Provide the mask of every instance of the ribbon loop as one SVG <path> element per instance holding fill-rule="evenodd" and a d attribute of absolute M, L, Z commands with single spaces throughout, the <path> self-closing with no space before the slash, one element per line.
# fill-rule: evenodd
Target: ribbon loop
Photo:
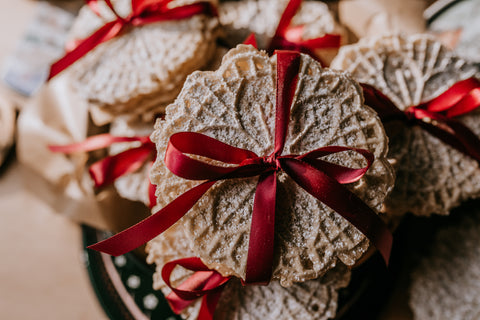
<path fill-rule="evenodd" d="M 372 86 L 365 84 L 361 84 L 364 91 L 365 103 L 374 109 L 384 123 L 394 120 L 402 120 L 405 124 L 419 126 L 437 138 L 480 163 L 480 140 L 478 136 L 454 117 L 466 114 L 480 107 L 480 81 L 474 77 L 458 82 L 437 97 L 416 106 L 410 106 L 405 111 L 401 111 L 390 99 Z"/>
<path fill-rule="evenodd" d="M 203 297 L 202 305 L 200 310 L 198 319 L 213 319 L 213 315 L 220 296 L 221 292 L 226 284 L 231 278 L 221 276 L 218 272 L 211 270 L 198 258 L 194 257 L 176 260 L 166 263 L 162 269 L 162 278 L 167 285 L 172 291 L 166 298 L 173 311 L 178 315 L 195 300 L 199 298 Z M 185 280 L 181 285 L 176 288 L 171 285 L 170 278 L 173 271 L 177 266 L 181 266 L 189 270 L 194 271 L 194 274 Z"/>
<path fill-rule="evenodd" d="M 287 5 L 281 17 L 275 33 L 267 49 L 268 54 L 273 54 L 275 50 L 279 49 L 296 51 L 308 54 L 318 61 L 323 64 L 319 56 L 315 52 L 315 50 L 325 48 L 339 48 L 341 39 L 340 35 L 334 34 L 325 34 L 324 36 L 312 39 L 307 39 L 305 40 L 302 38 L 304 26 L 290 26 L 291 23 L 294 17 L 300 8 L 303 0 L 290 0 Z M 251 42 L 250 37 L 248 42 Z"/>

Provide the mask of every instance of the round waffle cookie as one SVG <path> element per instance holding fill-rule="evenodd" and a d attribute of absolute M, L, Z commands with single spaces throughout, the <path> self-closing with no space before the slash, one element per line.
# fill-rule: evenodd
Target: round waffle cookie
<path fill-rule="evenodd" d="M 226 54 L 219 69 L 214 72 L 196 72 L 189 76 L 181 93 L 173 104 L 167 107 L 165 120 L 158 120 L 151 138 L 157 148 L 157 160 L 151 170 L 151 182 L 157 185 L 157 200 L 160 208 L 199 183 L 177 177 L 166 168 L 163 161 L 169 137 L 174 133 L 188 131 L 199 132 L 236 147 L 250 150 L 259 155 L 270 155 L 274 147 L 276 56 L 269 58 L 267 54 L 245 45 L 240 45 Z M 387 152 L 387 138 L 379 119 L 373 111 L 364 105 L 360 87 L 345 73 L 324 69 L 309 56 L 301 55 L 299 80 L 291 110 L 291 117 L 283 154 L 301 154 L 317 148 L 332 145 L 355 147 L 369 150 L 377 157 L 371 168 L 361 180 L 347 186 L 374 210 L 381 210 L 383 201 L 393 184 L 393 172 L 385 157 Z M 278 176 L 273 279 L 279 279 L 284 286 L 318 277 L 334 267 L 339 260 L 351 267 L 369 248 L 368 239 L 346 220 L 310 195 L 281 172 Z M 195 255 L 200 257 L 209 267 L 214 268 L 224 275 L 233 275 L 244 278 L 247 256 L 252 210 L 257 178 L 245 178 L 217 182 L 181 220 L 187 235 L 192 241 Z M 363 166 L 365 161 L 349 153 L 340 153 L 326 159 L 351 167 Z"/>
<path fill-rule="evenodd" d="M 12 146 L 14 141 L 15 125 L 15 117 L 16 119 L 15 111 L 12 105 L 5 100 L 0 98 L 0 166 L 4 162 L 6 157 Z"/>
<path fill-rule="evenodd" d="M 71 67 L 73 85 L 90 104 L 92 108 L 97 109 L 93 114 L 96 125 L 102 125 L 110 121 L 114 116 L 122 114 L 152 114 L 161 112 L 163 107 L 172 101 L 179 92 L 187 75 L 206 66 L 216 47 L 216 40 L 218 29 L 218 18 L 204 15 L 196 15 L 190 18 L 171 21 L 165 21 L 130 28 L 121 35 L 99 45 Z M 92 32 L 114 17 L 103 2 L 99 2 L 101 18 L 91 11 L 89 7 L 82 8 L 72 30 L 71 39 L 81 39 L 89 34 L 84 30 Z M 120 15 L 126 15 L 131 11 L 130 0 L 117 0 L 115 5 Z"/>
<path fill-rule="evenodd" d="M 214 319 L 248 319 L 252 320 L 285 319 L 308 319 L 325 320 L 334 318 L 337 310 L 338 290 L 347 286 L 350 280 L 350 271 L 345 265 L 340 264 L 322 277 L 318 279 L 296 284 L 288 288 L 284 288 L 277 282 L 272 282 L 267 286 L 242 286 L 239 280 L 233 279 L 229 281 L 223 291 L 215 312 Z M 161 270 L 167 262 L 177 259 L 189 257 L 193 255 L 190 244 L 179 225 L 172 227 L 166 232 L 148 243 L 147 247 L 148 255 L 147 262 L 156 264 L 156 271 L 154 275 L 154 288 L 161 291 L 167 296 L 172 290 L 166 286 L 161 277 Z M 192 320 L 197 319 L 201 303 L 199 298 L 181 313 L 182 318 Z M 176 286 L 184 281 L 192 273 L 182 268 L 176 268 L 171 276 L 172 284 Z"/>
<path fill-rule="evenodd" d="M 219 4 L 219 19 L 225 33 L 225 39 L 232 46 L 243 42 L 251 33 L 255 33 L 259 48 L 264 49 L 268 47 L 271 39 L 274 35 L 282 14 L 290 0 L 249 0 L 245 1 L 228 1 Z M 346 32 L 336 21 L 326 4 L 318 1 L 303 1 L 301 6 L 291 23 L 291 27 L 304 26 L 302 37 L 305 39 L 311 39 L 320 37 L 326 34 L 337 34 L 341 35 L 342 43 L 346 43 Z M 338 49 L 322 49 L 317 52 L 324 62 L 328 63 L 332 60 Z"/>
<path fill-rule="evenodd" d="M 412 274 L 412 282 L 410 290 L 410 299 L 409 303 L 414 313 L 416 319 L 426 320 L 441 319 L 461 320 L 466 319 L 478 319 L 480 315 L 480 257 L 480 209 L 473 207 L 459 210 L 462 215 L 461 220 L 439 230 L 431 247 L 428 254 L 424 257 L 419 265 Z"/>
<path fill-rule="evenodd" d="M 332 63 L 332 67 L 348 71 L 359 81 L 372 85 L 385 94 L 399 109 L 403 110 L 436 97 L 457 82 L 474 76 L 479 67 L 460 58 L 429 36 L 425 35 L 413 35 L 411 36 L 391 36 L 367 39 L 363 39 L 357 44 L 343 47 Z M 417 215 L 427 216 L 434 213 L 447 215 L 451 209 L 467 199 L 480 196 L 480 171 L 476 161 L 451 147 L 418 126 L 404 126 L 394 122 L 384 124 L 390 139 L 389 158 L 395 159 L 396 180 L 394 189 L 386 200 L 387 212 L 398 215 L 411 212 Z M 474 111 L 457 118 L 480 136 L 480 112 Z"/>
<path fill-rule="evenodd" d="M 134 201 L 139 201 L 149 206 L 149 173 L 151 165 L 151 161 L 148 161 L 136 171 L 118 178 L 114 183 L 114 185 L 119 195 L 123 198 Z M 137 137 L 148 136 L 153 132 L 153 123 L 146 123 L 136 118 L 125 116 L 121 116 L 115 118 L 111 124 L 110 129 L 110 134 L 115 136 Z M 111 156 L 139 146 L 139 142 L 128 142 L 111 145 L 109 152 Z M 156 151 L 152 150 L 152 155 L 156 154 Z"/>

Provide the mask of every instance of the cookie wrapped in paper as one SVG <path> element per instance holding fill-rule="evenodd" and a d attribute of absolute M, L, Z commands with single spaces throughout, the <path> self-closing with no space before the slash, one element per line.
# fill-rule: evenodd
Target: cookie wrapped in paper
<path fill-rule="evenodd" d="M 219 19 L 225 34 L 224 39 L 232 46 L 242 43 L 251 33 L 255 35 L 259 48 L 267 50 L 271 55 L 275 49 L 296 50 L 310 54 L 318 59 L 327 66 L 335 55 L 340 45 L 348 43 L 345 30 L 339 25 L 325 3 L 317 1 L 285 0 L 249 0 L 247 1 L 227 1 L 219 4 Z"/>
<path fill-rule="evenodd" d="M 154 160 L 156 153 L 155 146 L 147 139 L 142 145 L 142 142 L 134 142 L 117 144 L 113 144 L 109 150 L 110 155 L 114 156 L 142 146 L 150 146 L 150 156 L 145 157 L 143 163 L 139 164 L 139 168 L 127 174 L 120 176 L 113 182 L 116 189 L 121 197 L 134 201 L 139 201 L 148 206 L 154 206 L 149 196 L 152 191 L 152 187 L 149 180 L 149 172 Z M 109 133 L 113 136 L 136 137 L 149 137 L 153 130 L 153 123 L 145 123 L 137 118 L 125 117 L 117 117 L 111 124 Z"/>
<path fill-rule="evenodd" d="M 52 152 L 50 146 L 66 146 L 84 142 L 88 136 L 104 133 L 104 128 L 98 128 L 92 124 L 88 114 L 88 107 L 85 101 L 78 97 L 77 92 L 71 88 L 67 71 L 44 86 L 23 108 L 18 120 L 18 133 L 16 153 L 19 162 L 29 170 L 35 178 L 35 183 L 27 184 L 29 187 L 34 186 L 36 195 L 49 204 L 54 211 L 77 222 L 89 225 L 101 230 L 120 230 L 143 218 L 149 211 L 145 206 L 121 198 L 111 186 L 96 192 L 88 172 L 88 166 L 95 161 L 108 155 L 104 150 L 97 152 L 89 153 L 85 150 L 78 150 L 69 154 Z"/>
<path fill-rule="evenodd" d="M 72 85 L 89 104 L 95 123 L 101 125 L 110 122 L 116 115 L 129 114 L 141 115 L 150 120 L 154 118 L 155 113 L 161 112 L 164 106 L 172 101 L 180 90 L 187 75 L 207 65 L 215 49 L 218 26 L 214 4 L 202 1 L 174 1 L 168 0 L 148 1 L 111 0 L 107 1 L 90 1 L 81 11 L 73 27 L 72 36 L 72 47 L 66 55 L 52 66 L 51 77 L 69 67 L 72 73 Z"/>
<path fill-rule="evenodd" d="M 343 47 L 332 63 L 332 67 L 348 71 L 359 81 L 371 86 L 378 91 L 376 98 L 386 97 L 382 103 L 370 103 L 380 114 L 390 139 L 389 155 L 395 162 L 396 178 L 395 187 L 386 201 L 387 211 L 397 215 L 411 212 L 417 215 L 448 214 L 451 208 L 457 206 L 463 201 L 480 196 L 480 175 L 479 164 L 480 144 L 478 138 L 480 134 L 480 114 L 477 108 L 480 104 L 480 82 L 473 77 L 479 72 L 478 66 L 461 58 L 427 35 L 413 35 L 409 36 L 391 36 L 363 39 L 357 44 Z"/>
<path fill-rule="evenodd" d="M 242 286 L 238 279 L 231 279 L 223 289 L 219 300 L 215 308 L 214 319 L 256 319 L 260 320 L 275 319 L 314 319 L 318 320 L 334 318 L 337 310 L 338 290 L 347 286 L 350 279 L 350 271 L 342 264 L 340 264 L 321 278 L 294 285 L 289 288 L 284 288 L 277 282 L 273 282 L 266 286 Z M 162 279 L 162 270 L 169 261 L 190 257 L 194 255 L 189 242 L 180 226 L 176 225 L 150 242 L 147 247 L 148 255 L 147 262 L 156 264 L 156 271 L 154 275 L 154 288 L 163 292 L 167 298 L 171 294 L 171 290 Z M 181 318 L 192 320 L 197 319 L 202 301 L 198 299 L 193 302 L 180 313 Z M 171 276 L 172 286 L 177 287 L 191 276 L 191 272 L 177 266 Z"/>

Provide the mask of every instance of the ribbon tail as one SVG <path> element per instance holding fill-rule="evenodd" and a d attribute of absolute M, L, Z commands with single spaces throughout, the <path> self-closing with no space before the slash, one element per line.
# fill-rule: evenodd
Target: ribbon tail
<path fill-rule="evenodd" d="M 247 261 L 245 283 L 252 284 L 267 284 L 271 278 L 273 261 L 274 247 L 274 232 L 275 218 L 276 196 L 276 172 L 270 172 L 260 176 L 255 195 L 250 234 Z"/>
<path fill-rule="evenodd" d="M 214 316 L 215 310 L 222 293 L 222 289 L 218 291 L 213 293 L 211 293 L 203 297 L 201 305 L 198 316 L 197 320 L 212 320 Z"/>
<path fill-rule="evenodd" d="M 178 197 L 161 210 L 131 227 L 107 239 L 88 247 L 88 248 L 106 253 L 115 256 L 121 255 L 133 250 L 151 240 L 174 224 L 185 215 L 216 181 L 207 181 L 191 189 Z"/>
<path fill-rule="evenodd" d="M 110 156 L 96 162 L 90 166 L 89 173 L 94 183 L 96 188 L 101 188 L 111 184 L 117 179 L 122 176 L 136 171 L 145 163 L 152 154 L 152 148 L 150 144 L 148 144 L 136 148 L 127 150 L 116 155 Z"/>
<path fill-rule="evenodd" d="M 179 314 L 186 308 L 194 302 L 198 298 L 194 295 L 186 297 L 182 297 L 174 291 L 182 290 L 186 291 L 189 290 L 197 290 L 202 288 L 205 284 L 212 276 L 213 272 L 211 271 L 197 271 L 180 285 L 179 285 L 177 289 L 172 291 L 166 298 L 172 310 L 175 314 Z"/>
<path fill-rule="evenodd" d="M 284 158 L 280 160 L 281 168 L 298 184 L 306 191 L 346 219 L 369 239 L 374 246 L 378 249 L 387 265 L 389 260 L 393 239 L 392 235 L 387 226 L 372 209 L 348 189 L 329 176 L 305 162 L 295 159 Z"/>
<path fill-rule="evenodd" d="M 88 53 L 91 50 L 100 44 L 111 39 L 117 35 L 122 29 L 123 25 L 119 20 L 115 20 L 106 24 L 91 35 L 82 41 L 76 48 L 69 52 L 63 57 L 55 63 L 51 65 L 50 72 L 48 78 L 49 81 L 51 79 Z"/>
<path fill-rule="evenodd" d="M 132 142 L 151 143 L 153 149 L 155 148 L 154 144 L 150 141 L 148 137 L 121 137 L 113 136 L 107 133 L 89 137 L 83 141 L 78 143 L 74 143 L 66 145 L 52 145 L 48 146 L 49 150 L 53 152 L 58 152 L 67 154 L 77 152 L 88 152 L 108 147 L 115 143 Z"/>
<path fill-rule="evenodd" d="M 478 87 L 473 89 L 467 94 L 458 102 L 446 111 L 446 116 L 450 118 L 462 115 L 470 112 L 480 107 L 480 87 Z"/>

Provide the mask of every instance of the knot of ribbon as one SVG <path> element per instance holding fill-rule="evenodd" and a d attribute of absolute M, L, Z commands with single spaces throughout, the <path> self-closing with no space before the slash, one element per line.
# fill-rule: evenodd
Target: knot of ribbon
<path fill-rule="evenodd" d="M 106 157 L 92 164 L 89 168 L 89 173 L 93 181 L 96 188 L 103 188 L 111 184 L 120 177 L 136 171 L 142 166 L 148 162 L 152 165 L 155 159 L 156 153 L 156 149 L 155 145 L 148 136 L 138 137 L 123 137 L 113 136 L 109 134 L 99 134 L 101 135 L 92 136 L 81 142 L 67 145 L 52 145 L 48 148 L 53 152 L 58 152 L 67 154 L 77 152 L 88 152 L 106 148 L 116 143 L 135 142 L 140 142 L 140 146 L 126 150 L 115 155 Z M 155 190 L 155 186 L 149 182 L 149 193 L 150 207 L 154 207 L 156 203 Z"/>
<path fill-rule="evenodd" d="M 268 47 L 267 52 L 272 55 L 275 50 L 289 50 L 301 52 L 309 55 L 318 61 L 323 65 L 325 65 L 315 51 L 318 49 L 327 48 L 339 48 L 341 37 L 337 34 L 325 34 L 324 36 L 312 39 L 303 39 L 303 34 L 304 26 L 299 26 L 291 27 L 290 25 L 292 20 L 300 8 L 301 6 L 302 0 L 290 0 L 281 17 L 275 33 Z"/>
<path fill-rule="evenodd" d="M 370 207 L 343 185 L 357 181 L 362 178 L 374 160 L 374 155 L 367 150 L 336 146 L 328 146 L 311 151 L 303 155 L 282 155 L 286 139 L 291 108 L 297 84 L 301 58 L 300 53 L 289 51 L 277 51 L 277 71 L 275 133 L 274 149 L 272 154 L 266 157 L 260 156 L 249 150 L 234 147 L 202 134 L 193 132 L 179 132 L 170 137 L 165 156 L 165 165 L 171 172 L 180 177 L 191 180 L 207 180 L 178 197 L 156 213 L 135 225 L 110 238 L 89 247 L 112 255 L 120 255 L 132 250 L 153 238 L 167 229 L 185 215 L 193 206 L 216 182 L 221 180 L 259 176 L 254 201 L 251 224 L 251 230 L 247 258 L 245 283 L 265 284 L 269 282 L 272 274 L 274 249 L 274 232 L 277 184 L 277 173 L 283 171 L 306 191 L 345 218 L 366 236 L 377 247 L 387 263 L 391 248 L 392 236 L 386 225 Z M 321 157 L 345 151 L 355 152 L 366 160 L 367 164 L 364 168 L 354 169 L 323 161 Z M 187 156 L 195 155 L 237 166 L 225 166 L 213 165 Z"/>
<path fill-rule="evenodd" d="M 176 7 L 170 7 L 169 4 L 174 0 L 131 0 L 132 11 L 126 18 L 118 14 L 110 0 L 104 0 L 106 4 L 115 16 L 114 20 L 108 22 L 88 37 L 75 43 L 75 47 L 70 50 L 59 60 L 51 65 L 48 81 L 67 68 L 101 43 L 108 41 L 117 36 L 128 26 L 139 26 L 163 21 L 184 19 L 189 18 L 195 15 L 202 14 L 213 16 L 217 16 L 217 9 L 209 2 L 198 2 Z M 87 4 L 92 10 L 96 14 L 100 16 L 100 11 L 98 7 L 98 0 L 86 0 Z"/>
<path fill-rule="evenodd" d="M 374 109 L 384 123 L 396 120 L 401 121 L 410 126 L 418 126 L 425 130 L 445 143 L 479 162 L 480 162 L 480 140 L 477 135 L 455 118 L 468 113 L 480 107 L 480 81 L 475 78 L 470 78 L 456 83 L 440 95 L 428 101 L 415 106 L 410 106 L 404 111 L 400 110 L 389 98 L 372 86 L 367 84 L 362 84 L 365 99 L 365 103 Z"/>
<path fill-rule="evenodd" d="M 162 269 L 162 277 L 166 285 L 173 291 L 165 297 L 171 308 L 176 314 L 180 314 L 181 312 L 198 298 L 203 298 L 197 319 L 202 320 L 209 320 L 213 319 L 214 312 L 222 291 L 224 287 L 231 277 L 224 277 L 216 271 L 208 269 L 199 258 L 194 257 L 176 260 L 166 263 Z M 176 288 L 171 285 L 170 278 L 173 271 L 177 266 L 181 266 L 189 270 L 194 271 L 194 274 L 189 277 Z"/>

